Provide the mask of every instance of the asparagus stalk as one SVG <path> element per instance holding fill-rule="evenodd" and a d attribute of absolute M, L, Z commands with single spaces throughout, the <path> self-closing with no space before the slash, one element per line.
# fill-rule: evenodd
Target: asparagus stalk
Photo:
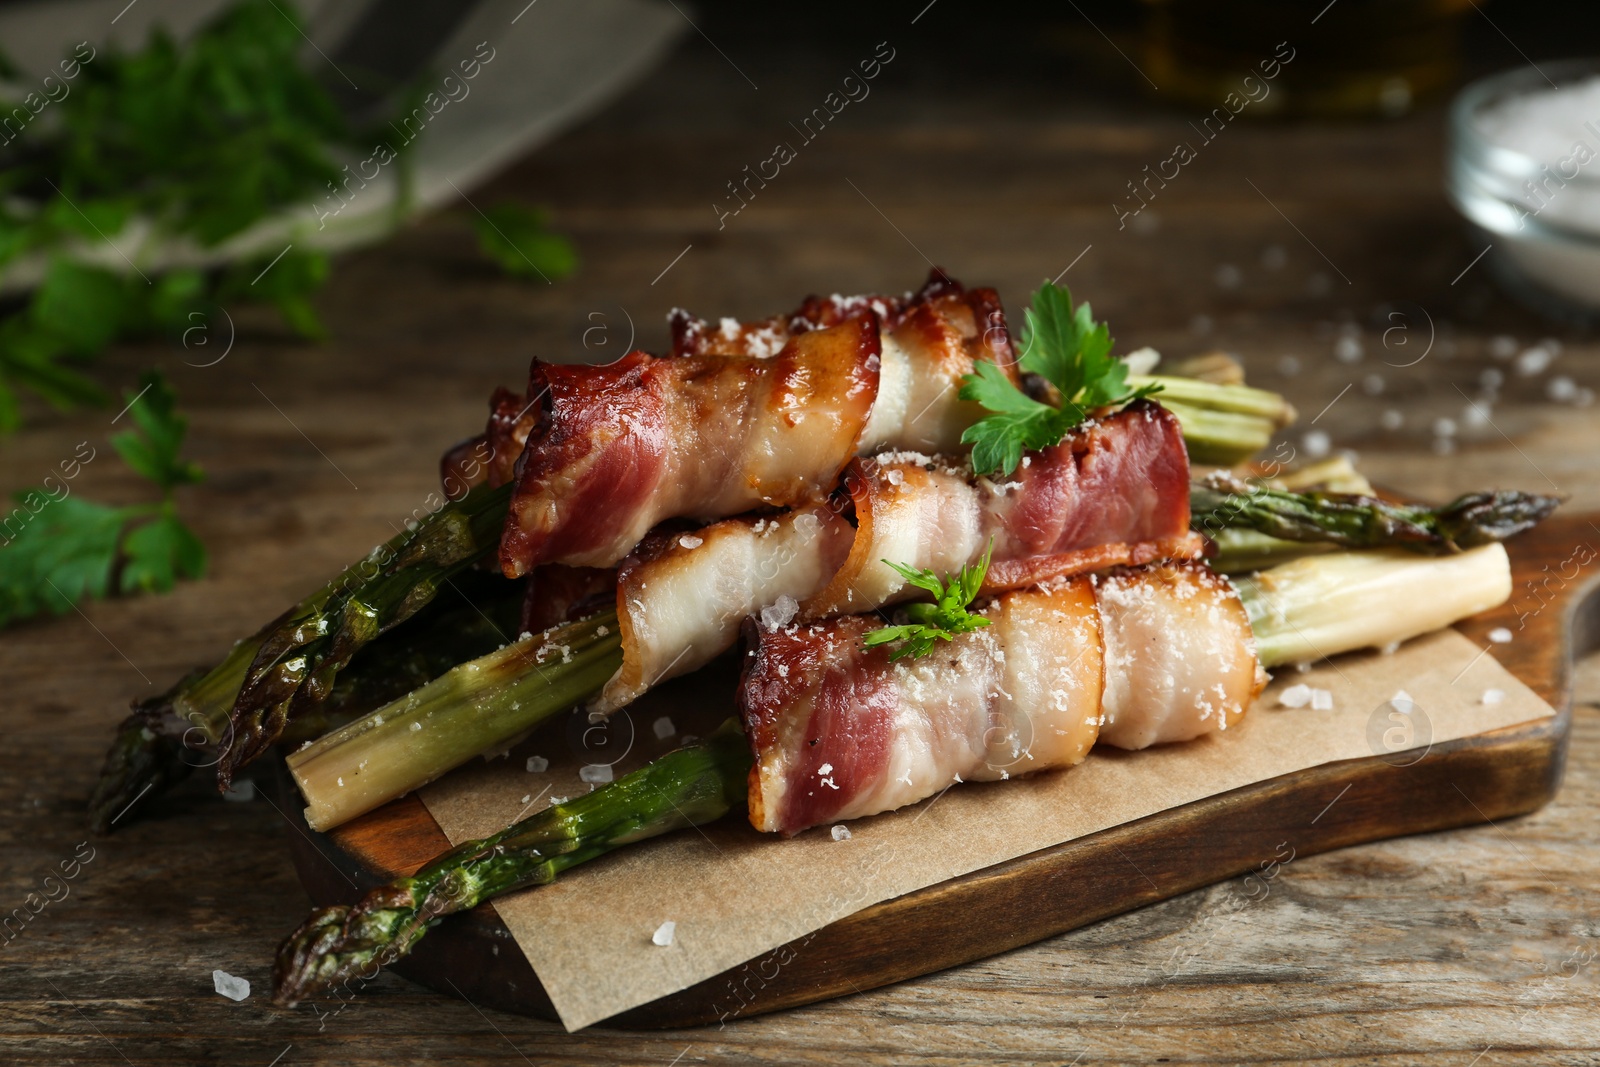
<path fill-rule="evenodd" d="M 707 740 L 675 751 L 583 797 L 551 807 L 491 837 L 459 846 L 429 863 L 416 874 L 375 890 L 354 906 L 320 909 L 281 945 L 274 971 L 274 1001 L 286 1007 L 357 975 L 366 978 L 408 953 L 433 921 L 504 893 L 553 881 L 561 871 L 627 843 L 714 819 L 744 806 L 750 755 L 736 720 L 729 720 Z M 1299 560 L 1235 583 L 1250 618 L 1261 662 L 1268 667 L 1418 636 L 1505 601 L 1511 590 L 1509 563 L 1503 545 L 1493 543 L 1452 555 L 1427 558 L 1402 550 L 1347 552 Z"/>
<path fill-rule="evenodd" d="M 236 645 L 216 668 L 192 673 L 162 695 L 137 703 L 113 741 L 90 803 L 91 829 L 103 834 L 131 819 L 130 815 L 199 768 L 217 763 L 217 742 L 226 735 L 231 707 L 246 671 L 259 646 L 259 635 Z M 323 705 L 290 721 L 281 741 L 308 741 L 429 681 L 451 667 L 496 648 L 517 625 L 523 585 L 469 572 L 456 580 L 466 603 L 435 607 L 370 646 L 338 679 Z"/>
<path fill-rule="evenodd" d="M 505 747 L 547 718 L 595 695 L 621 664 L 620 637 L 614 610 L 517 641 L 473 661 L 460 664 L 421 688 L 288 755 L 287 764 L 307 801 L 306 818 L 312 829 L 327 830 L 430 781 L 475 756 Z"/>
<path fill-rule="evenodd" d="M 1265 668 L 1291 662 L 1309 662 L 1354 649 L 1386 646 L 1435 630 L 1504 602 L 1511 594 L 1510 563 L 1502 544 L 1490 543 L 1451 555 L 1426 557 L 1401 549 L 1333 553 L 1299 559 L 1233 582 L 1250 618 L 1260 661 Z"/>
<path fill-rule="evenodd" d="M 559 873 L 624 845 L 690 826 L 710 822 L 745 804 L 750 751 L 736 720 L 731 719 L 705 740 L 684 746 L 592 792 L 549 807 L 489 837 L 464 844 L 438 857 L 414 874 L 373 891 L 353 906 L 337 906 L 318 910 L 280 946 L 273 974 L 273 1000 L 286 1007 L 356 977 L 368 977 L 408 953 L 438 919 L 517 889 L 551 883 Z"/>
<path fill-rule="evenodd" d="M 1296 410 L 1280 395 L 1240 384 L 1228 384 L 1172 375 L 1130 375 L 1127 380 L 1130 389 L 1155 384 L 1162 388 L 1156 399 L 1178 419 L 1190 457 L 1196 463 L 1230 466 L 1240 463 L 1266 447 L 1275 431 L 1294 422 Z"/>
<path fill-rule="evenodd" d="M 1307 542 L 1357 548 L 1400 546 L 1421 552 L 1450 553 L 1502 540 L 1530 528 L 1548 516 L 1560 503 L 1558 498 L 1511 491 L 1482 492 L 1464 495 L 1442 508 L 1390 503 L 1371 496 L 1314 492 L 1304 494 L 1248 484 L 1230 478 L 1209 480 L 1191 487 L 1191 527 L 1205 533 L 1228 528 L 1245 528 L 1284 541 Z"/>
<path fill-rule="evenodd" d="M 327 697 L 338 673 L 358 650 L 429 603 L 446 581 L 496 549 L 512 486 L 508 484 L 494 489 L 482 484 L 378 548 L 328 587 L 326 596 L 287 614 L 266 630 L 233 705 L 217 771 L 219 788 L 225 791 L 237 770 L 266 751 L 284 730 L 291 716 L 316 706 Z"/>

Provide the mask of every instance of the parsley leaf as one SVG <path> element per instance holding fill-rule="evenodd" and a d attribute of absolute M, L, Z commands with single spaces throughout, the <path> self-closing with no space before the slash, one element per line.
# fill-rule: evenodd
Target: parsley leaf
<path fill-rule="evenodd" d="M 186 432 L 186 422 L 175 410 L 175 395 L 161 376 L 150 371 L 141 378 L 141 388 L 124 394 L 135 428 L 112 437 L 112 445 L 132 469 L 163 490 L 160 502 L 115 508 L 71 496 L 70 478 L 57 480 L 57 488 L 25 490 L 14 495 L 15 507 L 0 517 L 0 627 L 47 612 L 60 615 L 84 599 L 107 597 L 114 587 L 123 593 L 170 591 L 178 577 L 199 578 L 207 566 L 204 546 L 176 514 L 174 489 L 201 480 L 199 467 L 178 457 Z"/>
<path fill-rule="evenodd" d="M 977 473 L 1010 475 L 1020 462 L 1024 450 L 1038 450 L 1058 443 L 1094 409 L 1129 402 L 1160 390 L 1156 385 L 1127 389 L 1127 363 L 1110 355 L 1112 342 L 1107 325 L 1094 322 L 1089 303 L 1073 308 L 1069 290 L 1047 282 L 1033 294 L 1031 306 L 1025 310 L 1019 364 L 1024 371 L 1039 375 L 1053 386 L 1061 401 L 1060 408 L 1036 401 L 1018 389 L 994 363 L 978 363 L 973 373 L 964 377 L 960 398 L 975 401 L 993 413 L 964 431 L 962 442 L 973 445 L 972 463 Z"/>
<path fill-rule="evenodd" d="M 990 624 L 989 619 L 969 614 L 966 609 L 978 595 L 990 562 L 993 540 L 978 563 L 963 567 L 957 575 L 942 583 L 932 571 L 883 560 L 910 584 L 934 595 L 934 603 L 919 602 L 908 605 L 905 610 L 912 623 L 884 627 L 871 632 L 863 638 L 863 647 L 868 649 L 900 641 L 900 646 L 890 652 L 891 662 L 905 657 L 918 658 L 932 651 L 937 640 L 949 641 L 956 635 L 973 631 Z"/>
<path fill-rule="evenodd" d="M 486 212 L 474 216 L 473 221 L 482 253 L 498 264 L 506 273 L 518 277 L 536 277 L 546 281 L 553 281 L 571 274 L 577 265 L 576 253 L 565 238 L 546 229 L 544 213 L 513 202 L 493 206 Z"/>
<path fill-rule="evenodd" d="M 204 477 L 198 466 L 177 457 L 187 429 L 187 420 L 176 412 L 176 395 L 162 377 L 153 371 L 141 376 L 141 390 L 131 396 L 128 412 L 137 428 L 111 437 L 111 444 L 130 467 L 166 492 L 180 485 L 198 482 Z"/>

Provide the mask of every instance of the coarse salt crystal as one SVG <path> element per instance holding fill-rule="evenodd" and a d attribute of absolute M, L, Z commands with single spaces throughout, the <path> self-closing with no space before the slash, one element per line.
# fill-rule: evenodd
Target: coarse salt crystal
<path fill-rule="evenodd" d="M 663 716 L 656 719 L 653 724 L 653 732 L 657 739 L 665 740 L 670 737 L 676 732 L 676 728 L 669 717 Z"/>
<path fill-rule="evenodd" d="M 547 758 L 540 756 L 530 756 L 526 761 L 526 771 L 533 773 L 542 773 L 548 769 L 549 762 Z"/>
<path fill-rule="evenodd" d="M 410 730 L 414 732 L 421 730 L 421 726 L 420 722 L 413 721 L 410 725 Z"/>
<path fill-rule="evenodd" d="M 831 763 L 825 763 L 818 768 L 817 773 L 820 776 L 831 774 L 833 770 Z"/>
<path fill-rule="evenodd" d="M 610 764 L 598 764 L 596 765 L 586 765 L 580 769 L 579 775 L 581 780 L 588 783 L 610 783 L 613 779 L 613 770 Z"/>
<path fill-rule="evenodd" d="M 1312 688 L 1304 684 L 1297 684 L 1287 687 L 1279 696 L 1279 705 L 1288 708 L 1298 708 L 1305 707 L 1312 699 Z"/>
<path fill-rule="evenodd" d="M 904 476 L 903 472 L 897 469 L 892 469 L 887 472 L 885 477 L 890 484 L 896 486 L 902 485 L 904 481 Z"/>
<path fill-rule="evenodd" d="M 1332 710 L 1334 705 L 1331 691 L 1314 687 L 1311 691 L 1311 709 L 1321 711 Z"/>
<path fill-rule="evenodd" d="M 1483 704 L 1488 705 L 1493 705 L 1501 703 L 1505 698 L 1506 695 L 1504 691 L 1496 688 L 1489 688 L 1484 691 L 1481 699 Z"/>
<path fill-rule="evenodd" d="M 830 833 L 833 841 L 842 841 L 850 839 L 852 836 L 851 831 L 845 826 L 841 824 L 832 826 Z"/>
<path fill-rule="evenodd" d="M 236 977 L 220 969 L 213 970 L 214 991 L 236 1002 L 242 1001 L 249 997 L 251 990 L 251 986 L 248 980 Z"/>
<path fill-rule="evenodd" d="M 662 923 L 653 934 L 651 939 L 654 944 L 661 947 L 668 947 L 673 944 L 676 925 L 674 921 L 669 920 Z"/>
<path fill-rule="evenodd" d="M 760 615 L 762 626 L 767 629 L 776 629 L 787 625 L 793 620 L 799 609 L 798 602 L 792 597 L 786 594 L 780 596 L 775 603 L 762 609 Z"/>
<path fill-rule="evenodd" d="M 532 795 L 528 794 L 521 798 L 521 803 L 525 805 L 529 804 L 532 799 Z"/>
<path fill-rule="evenodd" d="M 1512 632 L 1508 628 L 1502 627 L 1491 630 L 1487 636 L 1492 643 L 1503 644 L 1510 643 L 1513 638 Z"/>
<path fill-rule="evenodd" d="M 679 545 L 684 548 L 690 550 L 696 549 L 704 543 L 703 538 L 690 534 L 683 534 L 678 540 Z"/>
<path fill-rule="evenodd" d="M 1416 707 L 1414 700 L 1405 690 L 1401 689 L 1396 692 L 1389 702 L 1400 713 L 1409 715 Z"/>

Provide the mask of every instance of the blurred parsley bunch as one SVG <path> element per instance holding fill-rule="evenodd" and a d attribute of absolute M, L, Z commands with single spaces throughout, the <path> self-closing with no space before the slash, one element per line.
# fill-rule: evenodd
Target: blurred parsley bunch
<path fill-rule="evenodd" d="M 68 258 L 68 249 L 114 241 L 135 218 L 149 222 L 159 236 L 191 239 L 203 247 L 214 247 L 340 176 L 328 149 L 357 142 L 329 95 L 298 65 L 301 28 L 285 5 L 269 0 L 240 0 L 181 46 L 159 29 L 141 51 L 126 54 L 79 47 L 65 94 L 45 105 L 37 92 L 0 106 L 17 119 L 37 114 L 11 142 L 0 178 L 0 270 L 30 252 L 50 256 L 42 281 L 22 307 L 0 321 L 0 433 L 20 425 L 16 388 L 28 388 L 59 408 L 107 401 L 104 392 L 75 369 L 118 338 L 172 332 L 194 324 L 194 312 L 247 296 L 274 303 L 297 332 L 316 337 L 323 332 L 307 300 L 328 274 L 321 254 L 288 254 L 255 286 L 250 285 L 270 259 L 236 263 L 220 272 L 177 268 L 151 281 L 138 272 L 90 265 Z"/>

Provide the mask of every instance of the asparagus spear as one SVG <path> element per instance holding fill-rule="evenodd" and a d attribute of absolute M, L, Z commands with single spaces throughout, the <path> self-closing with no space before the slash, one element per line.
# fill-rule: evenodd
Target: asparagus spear
<path fill-rule="evenodd" d="M 1191 488 L 1191 527 L 1202 532 L 1243 527 L 1280 540 L 1336 545 L 1354 548 L 1398 546 L 1429 553 L 1449 553 L 1507 539 L 1541 522 L 1561 503 L 1558 498 L 1512 491 L 1481 492 L 1464 495 L 1442 508 L 1390 503 L 1372 496 L 1316 492 L 1298 493 L 1248 484 L 1230 477 L 1210 479 Z"/>
<path fill-rule="evenodd" d="M 438 919 L 516 889 L 551 883 L 559 873 L 624 845 L 689 826 L 710 822 L 745 804 L 750 751 L 736 720 L 730 719 L 707 739 L 684 746 L 595 791 L 549 807 L 489 837 L 464 844 L 441 855 L 414 874 L 373 891 L 355 905 L 319 909 L 280 946 L 273 974 L 273 1000 L 285 1007 L 358 976 L 367 977 L 408 953 Z"/>
<path fill-rule="evenodd" d="M 357 975 L 367 977 L 406 954 L 434 921 L 503 893 L 552 881 L 561 871 L 626 843 L 713 820 L 745 804 L 750 755 L 736 720 L 730 720 L 706 740 L 671 753 L 587 795 L 549 808 L 489 838 L 464 844 L 440 856 L 415 874 L 373 891 L 352 908 L 341 906 L 319 910 L 280 946 L 274 973 L 274 1001 L 286 1007 Z M 1248 612 L 1261 663 L 1268 667 L 1415 637 L 1502 602 L 1510 595 L 1510 564 L 1502 545 L 1492 543 L 1452 555 L 1428 558 L 1398 549 L 1338 553 L 1299 560 L 1234 584 Z"/>
<path fill-rule="evenodd" d="M 523 584 L 469 571 L 454 580 L 466 603 L 436 603 L 405 626 L 377 640 L 339 677 L 323 705 L 290 721 L 280 741 L 308 741 L 423 684 L 457 664 L 491 651 L 516 629 Z M 216 765 L 217 742 L 227 734 L 230 707 L 260 642 L 254 638 L 235 646 L 221 664 L 209 671 L 195 671 L 160 696 L 136 703 L 114 739 L 90 803 L 90 828 L 102 835 L 198 768 Z"/>
<path fill-rule="evenodd" d="M 1268 445 L 1274 432 L 1295 421 L 1296 410 L 1279 394 L 1239 384 L 1226 384 L 1174 375 L 1130 375 L 1126 381 L 1130 389 L 1159 384 L 1161 390 L 1156 399 L 1178 419 L 1191 460 L 1198 463 L 1230 466 L 1244 461 Z"/>
<path fill-rule="evenodd" d="M 445 582 L 495 549 L 512 487 L 509 483 L 494 489 L 482 484 L 389 541 L 328 586 L 327 595 L 287 614 L 266 630 L 233 705 L 217 771 L 219 789 L 227 790 L 234 772 L 266 751 L 283 731 L 292 715 L 308 710 L 326 698 L 337 675 L 359 649 L 427 604 Z"/>
<path fill-rule="evenodd" d="M 475 756 L 504 747 L 546 719 L 595 695 L 621 664 L 620 635 L 614 610 L 577 622 L 557 626 L 460 665 L 421 688 L 288 755 L 287 764 L 307 801 L 306 818 L 313 829 L 329 829 L 426 783 Z"/>

